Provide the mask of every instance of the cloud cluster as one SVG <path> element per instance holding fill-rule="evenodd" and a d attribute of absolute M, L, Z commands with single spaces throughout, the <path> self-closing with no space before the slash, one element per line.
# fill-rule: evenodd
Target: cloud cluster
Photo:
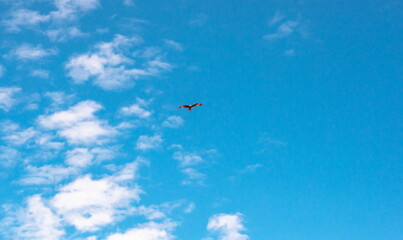
<path fill-rule="evenodd" d="M 42 14 L 37 11 L 21 8 L 11 11 L 3 22 L 8 31 L 17 32 L 24 28 L 34 29 L 39 27 L 44 24 L 49 24 L 49 26 L 45 31 L 39 30 L 47 35 L 52 40 L 64 40 L 70 37 L 82 36 L 83 34 L 77 27 L 71 26 L 67 23 L 76 21 L 80 15 L 95 9 L 99 6 L 99 0 L 54 0 L 53 3 L 56 10 L 51 11 L 47 14 Z"/>
<path fill-rule="evenodd" d="M 169 63 L 164 62 L 161 55 L 152 55 L 150 59 L 144 59 L 144 63 L 136 67 L 134 66 L 135 62 L 124 54 L 125 50 L 130 49 L 133 45 L 137 45 L 143 41 L 137 37 L 127 37 L 117 34 L 111 42 L 102 42 L 95 45 L 94 50 L 83 54 L 72 57 L 65 66 L 68 72 L 68 76 L 72 78 L 74 83 L 78 84 L 83 83 L 93 78 L 93 84 L 107 90 L 113 90 L 132 87 L 133 83 L 133 80 L 148 76 L 155 76 L 164 71 L 169 71 L 172 67 Z"/>
<path fill-rule="evenodd" d="M 173 155 L 173 159 L 177 160 L 179 162 L 179 166 L 181 170 L 181 171 L 186 177 L 182 182 L 182 184 L 187 185 L 195 184 L 199 185 L 203 185 L 204 184 L 205 174 L 199 172 L 197 168 L 196 167 L 203 162 L 203 158 L 197 154 L 180 151 L 176 151 Z"/>
<path fill-rule="evenodd" d="M 140 195 L 143 191 L 133 182 L 137 175 L 138 168 L 142 161 L 137 160 L 126 164 L 114 174 L 97 179 L 90 175 L 84 175 L 61 187 L 56 194 L 49 198 L 44 199 L 39 195 L 35 195 L 27 198 L 27 206 L 23 208 L 15 209 L 10 208 L 6 209 L 8 217 L 2 221 L 0 225 L 1 229 L 0 233 L 4 235 L 7 239 L 38 239 L 53 240 L 60 239 L 65 233 L 63 228 L 69 225 L 81 232 L 90 232 L 98 230 L 103 226 L 116 223 L 122 217 L 132 213 L 132 203 L 140 201 Z"/>

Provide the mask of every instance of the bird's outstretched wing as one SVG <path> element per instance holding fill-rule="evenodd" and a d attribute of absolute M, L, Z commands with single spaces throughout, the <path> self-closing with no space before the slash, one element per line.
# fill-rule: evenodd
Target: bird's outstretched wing
<path fill-rule="evenodd" d="M 188 105 L 183 105 L 179 107 L 178 108 L 178 109 L 183 108 L 190 108 L 192 106 Z"/>
<path fill-rule="evenodd" d="M 189 107 L 202 106 L 202 104 L 200 103 L 196 103 L 194 104 L 193 104 Z"/>

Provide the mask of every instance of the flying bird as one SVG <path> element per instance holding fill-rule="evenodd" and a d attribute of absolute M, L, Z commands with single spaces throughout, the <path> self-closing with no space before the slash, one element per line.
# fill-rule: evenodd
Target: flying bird
<path fill-rule="evenodd" d="M 182 108 L 186 108 L 190 111 L 191 111 L 193 107 L 198 106 L 202 106 L 202 104 L 200 103 L 194 103 L 196 104 L 188 105 L 183 105 L 179 107 L 178 108 L 178 109 Z"/>

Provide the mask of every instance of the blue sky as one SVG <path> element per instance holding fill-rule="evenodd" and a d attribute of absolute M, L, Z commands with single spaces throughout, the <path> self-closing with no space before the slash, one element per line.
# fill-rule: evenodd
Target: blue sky
<path fill-rule="evenodd" d="M 403 234 L 402 72 L 403 6 L 401 1 L 279 1 L 275 0 L 221 1 L 174 0 L 170 1 L 116 0 L 0 0 L 1 19 L 0 60 L 0 181 L 0 235 L 2 239 L 77 240 L 277 240 L 402 239 Z M 190 112 L 176 107 L 197 102 L 204 103 Z"/>

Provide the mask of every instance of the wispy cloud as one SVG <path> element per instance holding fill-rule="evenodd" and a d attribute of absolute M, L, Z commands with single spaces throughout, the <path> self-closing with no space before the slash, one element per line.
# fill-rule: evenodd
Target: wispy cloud
<path fill-rule="evenodd" d="M 278 41 L 282 39 L 287 39 L 296 36 L 305 38 L 309 35 L 306 30 L 306 23 L 300 18 L 302 17 L 297 17 L 293 19 L 288 17 L 279 11 L 277 11 L 273 17 L 269 21 L 269 26 L 271 30 L 271 33 L 264 35 L 264 39 L 268 41 L 273 42 Z M 294 54 L 293 49 L 289 49 L 288 52 L 283 53 L 286 56 L 290 56 Z"/>
<path fill-rule="evenodd" d="M 35 77 L 42 78 L 46 79 L 49 78 L 49 71 L 41 69 L 35 69 L 37 70 L 33 70 L 31 73 L 31 76 Z"/>
<path fill-rule="evenodd" d="M 8 111 L 19 101 L 15 98 L 17 94 L 21 91 L 21 88 L 17 87 L 0 87 L 0 109 L 7 112 Z"/>
<path fill-rule="evenodd" d="M 179 116 L 173 115 L 174 116 L 169 116 L 162 124 L 163 127 L 172 128 L 177 128 L 183 125 L 184 123 L 184 122 L 183 118 Z"/>
<path fill-rule="evenodd" d="M 9 56 L 17 58 L 19 60 L 37 60 L 49 56 L 57 54 L 57 51 L 54 49 L 45 49 L 40 45 L 32 46 L 34 45 L 28 44 L 22 44 L 15 49 L 10 52 Z"/>
<path fill-rule="evenodd" d="M 179 163 L 179 167 L 181 171 L 185 176 L 185 178 L 182 182 L 183 185 L 204 185 L 204 181 L 206 177 L 206 175 L 200 172 L 197 168 L 200 164 L 204 162 L 203 158 L 199 155 L 198 154 L 180 151 L 176 151 L 173 155 L 173 159 L 177 160 Z"/>
<path fill-rule="evenodd" d="M 279 39 L 285 38 L 289 36 L 294 33 L 299 25 L 299 22 L 290 20 L 285 22 L 284 22 L 278 26 L 277 30 L 273 33 L 265 35 L 264 38 L 267 40 L 273 41 Z"/>
<path fill-rule="evenodd" d="M 203 26 L 207 23 L 208 17 L 208 16 L 204 14 L 200 14 L 192 18 L 189 22 L 190 26 L 198 27 L 202 27 Z"/>
<path fill-rule="evenodd" d="M 167 39 L 164 40 L 164 41 L 167 46 L 175 50 L 179 51 L 183 51 L 184 47 L 183 49 L 183 45 L 175 41 Z"/>
<path fill-rule="evenodd" d="M 153 149 L 160 148 L 161 145 L 163 141 L 162 137 L 160 135 L 156 135 L 152 136 L 143 135 L 139 137 L 136 144 L 136 149 L 141 150 L 148 150 Z"/>

